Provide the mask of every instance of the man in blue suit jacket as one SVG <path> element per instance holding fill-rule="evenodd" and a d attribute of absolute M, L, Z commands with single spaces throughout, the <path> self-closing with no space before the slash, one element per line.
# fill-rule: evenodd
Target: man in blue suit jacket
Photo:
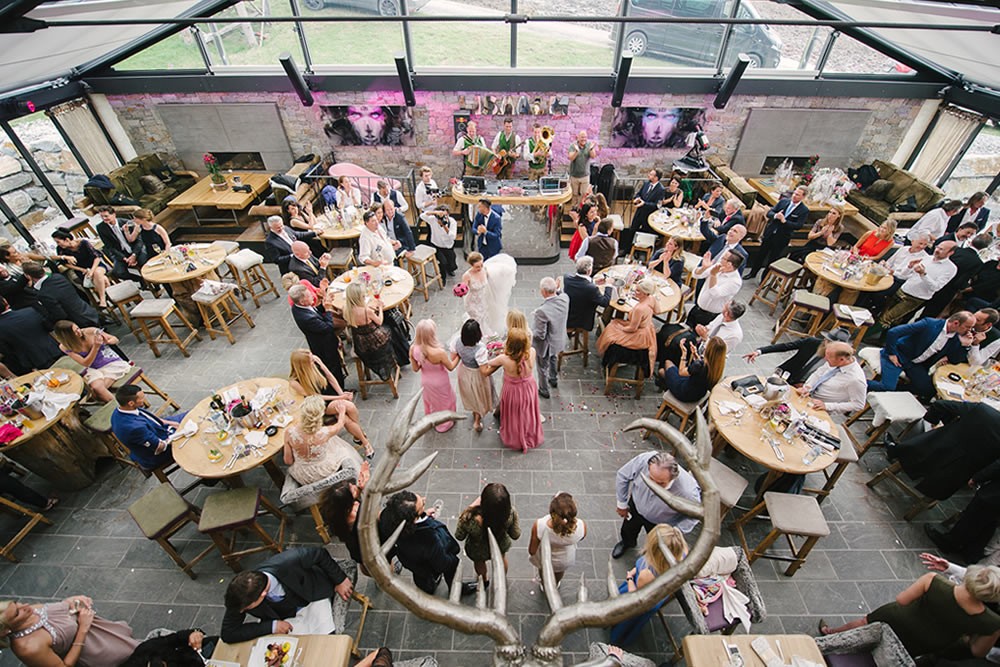
<path fill-rule="evenodd" d="M 807 188 L 803 186 L 798 186 L 789 198 L 782 198 L 770 209 L 766 215 L 768 221 L 761 239 L 761 245 L 750 272 L 747 278 L 754 278 L 764 266 L 781 257 L 787 249 L 793 233 L 804 226 L 810 213 L 803 200 L 808 192 Z"/>
<path fill-rule="evenodd" d="M 313 354 L 320 358 L 333 375 L 342 388 L 344 387 L 345 379 L 338 335 L 331 312 L 326 310 L 316 302 L 316 296 L 302 284 L 290 287 L 288 294 L 293 303 L 292 312 L 293 319 L 301 332 L 305 335 L 308 347 Z"/>
<path fill-rule="evenodd" d="M 977 192 L 970 196 L 967 205 L 957 213 L 949 218 L 946 230 L 948 232 L 954 232 L 961 225 L 965 222 L 974 222 L 980 231 L 984 230 L 988 222 L 990 215 L 990 209 L 985 207 L 987 201 L 990 196 L 985 192 Z"/>
<path fill-rule="evenodd" d="M 139 385 L 124 385 L 116 391 L 118 406 L 111 416 L 111 427 L 114 434 L 130 451 L 130 458 L 146 470 L 150 470 L 173 461 L 171 445 L 168 439 L 179 426 L 187 412 L 177 413 L 170 420 L 162 419 L 144 407 L 146 403 L 144 394 Z"/>
<path fill-rule="evenodd" d="M 484 198 L 479 200 L 473 226 L 477 236 L 477 249 L 483 256 L 484 260 L 496 255 L 502 251 L 502 225 L 501 214 L 493 209 L 491 200 Z"/>
<path fill-rule="evenodd" d="M 412 231 L 403 214 L 396 207 L 393 199 L 387 199 L 382 202 L 384 217 L 388 227 L 393 232 L 389 235 L 400 243 L 400 247 L 396 251 L 397 257 L 404 254 L 408 256 L 414 251 L 416 247 Z"/>
<path fill-rule="evenodd" d="M 929 370 L 943 357 L 953 364 L 965 363 L 973 339 L 971 331 L 976 322 L 975 316 L 970 311 L 958 311 L 946 320 L 934 318 L 923 318 L 913 323 L 901 325 L 889 329 L 881 356 L 881 380 L 868 382 L 868 391 L 895 391 L 901 373 L 905 372 L 909 380 L 911 391 L 918 396 L 931 397 L 935 393 Z"/>
<path fill-rule="evenodd" d="M 741 242 L 748 232 L 744 224 L 735 224 L 722 233 L 718 233 L 712 228 L 708 218 L 703 218 L 700 225 L 700 230 L 709 246 L 707 251 L 713 263 L 722 256 L 724 252 L 730 250 L 742 256 L 745 262 L 750 258 L 747 252 L 742 246 Z"/>

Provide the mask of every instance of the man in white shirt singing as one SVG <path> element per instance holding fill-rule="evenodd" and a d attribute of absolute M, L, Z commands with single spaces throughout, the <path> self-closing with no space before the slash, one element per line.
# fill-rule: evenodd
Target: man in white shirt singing
<path fill-rule="evenodd" d="M 900 287 L 889 302 L 878 320 L 882 328 L 888 328 L 905 320 L 951 280 L 957 272 L 957 267 L 949 259 L 958 245 L 952 241 L 946 241 L 939 244 L 931 255 L 911 265 L 912 274 Z"/>

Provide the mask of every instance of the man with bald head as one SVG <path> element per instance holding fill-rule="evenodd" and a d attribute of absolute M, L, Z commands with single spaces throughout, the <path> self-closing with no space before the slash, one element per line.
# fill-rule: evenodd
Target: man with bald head
<path fill-rule="evenodd" d="M 291 246 L 292 255 L 289 261 L 288 270 L 317 287 L 326 279 L 326 271 L 330 257 L 325 252 L 320 258 L 316 258 L 312 253 L 308 244 L 302 241 L 294 241 Z"/>
<path fill-rule="evenodd" d="M 297 241 L 304 241 L 315 237 L 315 232 L 297 230 L 285 225 L 281 216 L 275 215 L 267 218 L 268 233 L 265 239 L 265 244 L 270 260 L 276 263 L 281 274 L 287 273 L 289 269 L 289 262 L 292 257 L 292 244 Z"/>
<path fill-rule="evenodd" d="M 910 265 L 911 273 L 890 300 L 879 319 L 880 326 L 888 328 L 905 321 L 949 282 L 957 272 L 957 266 L 949 260 L 958 245 L 953 241 L 944 241 L 936 246 L 933 253 Z"/>
<path fill-rule="evenodd" d="M 865 406 L 867 392 L 866 377 L 855 357 L 853 347 L 847 342 L 828 342 L 825 348 L 824 363 L 811 374 L 801 388 L 797 390 L 802 395 L 810 397 L 810 405 L 817 409 L 824 409 L 830 412 L 848 413 L 857 411 Z"/>
<path fill-rule="evenodd" d="M 747 227 L 741 223 L 736 223 L 728 226 L 723 230 L 715 231 L 707 219 L 703 219 L 700 226 L 700 230 L 708 245 L 707 253 L 708 265 L 703 262 L 700 268 L 704 272 L 722 258 L 730 250 L 742 256 L 745 263 L 748 259 L 748 253 L 740 244 L 747 234 Z"/>

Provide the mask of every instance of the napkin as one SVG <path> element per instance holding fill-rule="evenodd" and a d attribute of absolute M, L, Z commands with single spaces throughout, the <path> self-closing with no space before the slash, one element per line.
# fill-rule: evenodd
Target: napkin
<path fill-rule="evenodd" d="M 947 381 L 939 380 L 936 387 L 943 392 L 961 399 L 964 397 L 965 390 L 963 385 Z"/>
<path fill-rule="evenodd" d="M 245 434 L 244 438 L 247 443 L 254 446 L 266 446 L 268 443 L 268 436 L 262 431 L 250 431 Z"/>
<path fill-rule="evenodd" d="M 668 297 L 674 295 L 674 290 L 668 285 L 664 285 L 658 290 L 662 295 Z"/>
<path fill-rule="evenodd" d="M 830 248 L 825 248 L 820 251 L 825 256 L 833 257 L 836 255 L 836 251 Z"/>
<path fill-rule="evenodd" d="M 837 304 L 838 311 L 843 315 L 850 317 L 856 326 L 860 326 L 871 319 L 871 312 L 864 308 L 855 308 L 842 304 Z"/>
<path fill-rule="evenodd" d="M 726 415 L 733 414 L 743 409 L 745 407 L 736 402 L 730 401 L 717 401 L 716 404 L 721 414 Z"/>
<path fill-rule="evenodd" d="M 184 423 L 182 427 L 169 436 L 168 441 L 170 442 L 174 442 L 181 439 L 185 439 L 190 437 L 197 433 L 199 429 L 198 423 L 193 418 Z"/>
<path fill-rule="evenodd" d="M 277 415 L 271 419 L 271 425 L 280 428 L 287 426 L 293 420 L 292 415 Z"/>
<path fill-rule="evenodd" d="M 231 388 L 222 392 L 221 396 L 223 403 L 227 406 L 234 401 L 239 400 L 240 394 L 237 388 Z"/>
<path fill-rule="evenodd" d="M 272 402 L 277 393 L 278 389 L 277 387 L 259 387 L 255 395 L 251 400 L 251 408 L 256 410 L 261 408 Z"/>
<path fill-rule="evenodd" d="M 33 392 L 29 394 L 26 400 L 27 404 L 40 410 L 46 420 L 53 420 L 61 411 L 80 399 L 80 394 L 44 391 L 42 392 Z"/>
<path fill-rule="evenodd" d="M 347 287 L 345 284 L 334 282 L 336 283 L 331 283 L 329 287 L 329 291 L 336 293 L 345 292 Z"/>
<path fill-rule="evenodd" d="M 743 397 L 743 399 L 752 409 L 756 410 L 760 410 L 768 401 L 758 394 L 749 394 Z"/>
<path fill-rule="evenodd" d="M 634 298 L 630 298 L 626 299 L 626 305 L 631 308 L 633 308 L 638 304 L 638 300 Z"/>

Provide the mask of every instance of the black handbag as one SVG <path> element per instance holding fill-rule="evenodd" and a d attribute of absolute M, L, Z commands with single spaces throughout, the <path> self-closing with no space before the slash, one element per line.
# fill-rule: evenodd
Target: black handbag
<path fill-rule="evenodd" d="M 733 390 L 743 396 L 754 394 L 758 394 L 763 392 L 764 386 L 756 375 L 751 375 L 733 380 L 730 385 Z"/>

